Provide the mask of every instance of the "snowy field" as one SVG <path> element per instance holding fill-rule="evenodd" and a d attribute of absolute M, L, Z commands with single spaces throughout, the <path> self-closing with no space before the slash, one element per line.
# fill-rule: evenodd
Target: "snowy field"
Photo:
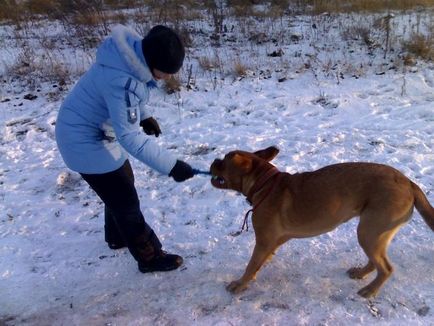
<path fill-rule="evenodd" d="M 400 230 L 391 244 L 389 254 L 396 271 L 375 299 L 367 300 L 358 296 L 356 292 L 371 280 L 350 280 L 345 273 L 348 268 L 366 263 L 366 259 L 357 242 L 356 234 L 357 218 L 322 236 L 290 241 L 281 247 L 271 262 L 263 267 L 245 292 L 235 296 L 225 290 L 225 286 L 243 273 L 254 246 L 254 231 L 238 233 L 249 205 L 241 195 L 213 188 L 208 177 L 200 176 L 179 184 L 132 159 L 137 188 L 146 220 L 161 238 L 165 250 L 183 255 L 185 262 L 181 269 L 167 273 L 141 274 L 126 249 L 112 251 L 105 245 L 103 231 L 103 205 L 78 175 L 67 170 L 58 153 L 54 138 L 54 124 L 61 99 L 52 101 L 53 84 L 47 83 L 32 91 L 4 77 L 0 100 L 0 325 L 375 325 L 434 325 L 434 235 L 416 211 L 411 221 Z M 419 185 L 434 204 L 434 64 L 419 62 L 405 69 L 381 69 L 375 65 L 356 76 L 344 73 L 337 78 L 309 69 L 288 68 L 282 80 L 280 71 L 273 68 L 268 76 L 256 69 L 243 78 L 225 78 L 216 85 L 208 74 L 197 74 L 193 91 L 183 88 L 177 95 L 165 95 L 161 89 L 153 91 L 151 105 L 164 133 L 157 140 L 196 168 L 207 169 L 213 160 L 234 149 L 256 150 L 275 144 L 281 151 L 273 163 L 282 171 L 293 173 L 312 170 L 337 162 L 365 161 L 389 164 L 400 170 Z M 285 60 L 302 60 L 295 53 L 307 44 L 294 44 L 285 48 Z M 357 51 L 348 61 L 356 68 L 372 59 Z M 338 56 L 330 48 L 325 54 L 331 58 Z M 198 53 L 193 49 L 188 60 Z M 247 48 L 242 57 L 248 61 Z"/>

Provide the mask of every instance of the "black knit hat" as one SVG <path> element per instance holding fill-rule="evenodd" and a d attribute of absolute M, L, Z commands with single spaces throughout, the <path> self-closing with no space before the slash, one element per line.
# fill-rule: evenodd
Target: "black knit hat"
<path fill-rule="evenodd" d="M 147 64 L 151 71 L 155 68 L 164 73 L 173 74 L 178 72 L 182 65 L 185 55 L 184 47 L 178 35 L 171 29 L 165 26 L 157 25 L 151 29 L 142 41 L 142 50 Z"/>

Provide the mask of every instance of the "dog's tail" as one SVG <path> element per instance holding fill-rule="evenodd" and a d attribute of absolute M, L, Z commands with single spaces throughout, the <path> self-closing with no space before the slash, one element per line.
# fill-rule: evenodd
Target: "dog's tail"
<path fill-rule="evenodd" d="M 414 200 L 414 204 L 416 208 L 423 218 L 424 220 L 430 228 L 434 231 L 434 209 L 429 202 L 427 198 L 419 186 L 412 182 L 412 186 L 415 202 Z"/>

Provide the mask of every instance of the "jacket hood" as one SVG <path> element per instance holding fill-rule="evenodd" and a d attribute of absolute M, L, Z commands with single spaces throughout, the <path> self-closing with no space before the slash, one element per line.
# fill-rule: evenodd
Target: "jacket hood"
<path fill-rule="evenodd" d="M 117 25 L 112 30 L 111 36 L 106 39 L 97 50 L 96 59 L 97 63 L 116 69 L 124 71 L 134 76 L 142 82 L 147 82 L 153 79 L 152 75 L 147 65 L 142 51 L 141 44 L 142 38 L 135 32 L 122 25 Z"/>

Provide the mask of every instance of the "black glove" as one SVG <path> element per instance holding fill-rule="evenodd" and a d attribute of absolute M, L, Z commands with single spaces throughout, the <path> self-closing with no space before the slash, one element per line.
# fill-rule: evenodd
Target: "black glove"
<path fill-rule="evenodd" d="M 140 122 L 140 126 L 142 127 L 144 132 L 148 135 L 154 135 L 157 137 L 161 134 L 161 130 L 159 126 L 157 121 L 152 117 L 150 117 Z"/>
<path fill-rule="evenodd" d="M 194 175 L 193 171 L 190 165 L 178 159 L 175 165 L 170 172 L 169 175 L 171 177 L 177 182 L 182 182 L 193 177 Z"/>

